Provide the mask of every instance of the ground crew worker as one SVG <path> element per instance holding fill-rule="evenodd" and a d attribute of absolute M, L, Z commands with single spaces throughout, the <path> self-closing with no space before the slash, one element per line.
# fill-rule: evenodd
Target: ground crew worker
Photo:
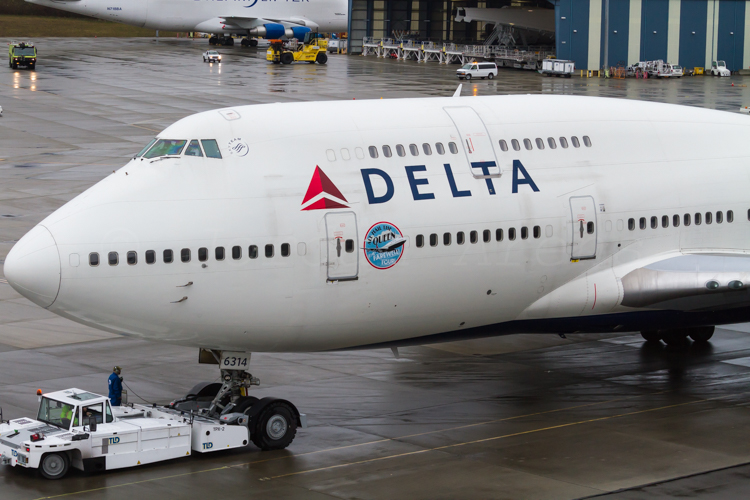
<path fill-rule="evenodd" d="M 112 406 L 121 406 L 122 388 L 122 384 L 121 369 L 118 365 L 113 368 L 113 372 L 110 376 L 108 380 L 109 390 L 109 397 Z"/>
<path fill-rule="evenodd" d="M 74 407 L 70 405 L 64 404 L 61 414 L 61 419 L 65 420 L 72 421 L 73 426 L 78 426 L 78 418 L 77 411 L 74 416 Z"/>

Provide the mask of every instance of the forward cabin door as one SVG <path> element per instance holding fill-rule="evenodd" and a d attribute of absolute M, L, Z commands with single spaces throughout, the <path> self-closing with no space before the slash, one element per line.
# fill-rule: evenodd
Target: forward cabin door
<path fill-rule="evenodd" d="M 357 249 L 358 236 L 355 212 L 329 212 L 325 216 L 327 263 L 327 281 L 356 280 L 358 275 L 358 263 L 359 253 Z"/>
<path fill-rule="evenodd" d="M 501 173 L 497 160 L 491 137 L 484 123 L 475 110 L 470 107 L 463 106 L 459 107 L 445 107 L 444 109 L 453 122 L 461 139 L 459 148 L 463 148 L 465 154 L 472 173 L 475 178 L 482 178 L 499 177 Z"/>
<path fill-rule="evenodd" d="M 597 237 L 597 233 L 596 212 L 594 198 L 591 196 L 578 196 L 570 198 L 570 203 L 572 230 L 572 247 L 571 260 L 593 259 L 596 257 Z"/>

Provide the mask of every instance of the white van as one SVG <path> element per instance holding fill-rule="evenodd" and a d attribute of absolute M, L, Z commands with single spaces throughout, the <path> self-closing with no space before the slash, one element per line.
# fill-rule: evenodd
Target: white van
<path fill-rule="evenodd" d="M 492 79 L 498 74 L 497 65 L 492 62 L 472 62 L 466 64 L 457 70 L 457 78 L 462 79 L 470 80 L 473 78 L 485 78 Z"/>

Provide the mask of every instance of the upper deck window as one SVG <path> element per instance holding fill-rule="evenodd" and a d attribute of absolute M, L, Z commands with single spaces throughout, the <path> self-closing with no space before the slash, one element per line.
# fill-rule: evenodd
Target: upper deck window
<path fill-rule="evenodd" d="M 211 158 L 216 158 L 221 159 L 222 157 L 216 140 L 212 139 L 205 139 L 201 141 L 206 157 Z"/>
<path fill-rule="evenodd" d="M 178 155 L 181 153 L 187 142 L 186 140 L 160 139 L 159 138 L 143 157 L 149 159 L 164 156 Z"/>

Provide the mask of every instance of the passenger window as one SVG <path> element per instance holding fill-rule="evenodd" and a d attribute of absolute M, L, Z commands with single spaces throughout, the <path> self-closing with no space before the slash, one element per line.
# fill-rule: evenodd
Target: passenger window
<path fill-rule="evenodd" d="M 583 136 L 582 138 L 585 146 L 587 147 L 591 147 L 592 145 L 590 138 L 587 136 Z"/>
<path fill-rule="evenodd" d="M 702 222 L 702 218 L 701 213 L 695 213 L 694 218 L 695 225 L 700 225 Z"/>
<path fill-rule="evenodd" d="M 656 216 L 652 216 L 651 219 L 651 227 L 652 229 L 656 229 L 658 226 L 658 220 Z"/>
<path fill-rule="evenodd" d="M 191 253 L 190 249 L 184 247 L 181 251 L 181 261 L 185 263 L 190 262 L 191 258 Z"/>
<path fill-rule="evenodd" d="M 203 156 L 198 140 L 191 140 L 188 146 L 185 151 L 185 155 L 190 156 L 203 157 Z"/>
<path fill-rule="evenodd" d="M 612 222 L 611 220 L 607 220 L 606 222 L 605 220 L 605 231 L 610 232 L 612 231 Z"/>
<path fill-rule="evenodd" d="M 587 224 L 587 233 L 589 234 L 593 234 L 595 229 L 595 225 L 593 221 L 589 221 Z"/>
<path fill-rule="evenodd" d="M 274 255 L 274 245 L 272 244 L 269 244 L 265 245 L 265 257 L 268 258 L 272 258 Z"/>
<path fill-rule="evenodd" d="M 163 262 L 166 263 L 172 263 L 173 261 L 173 252 L 171 249 L 167 249 L 163 251 Z"/>
<path fill-rule="evenodd" d="M 418 248 L 422 248 L 424 245 L 424 237 L 422 234 L 418 234 L 416 238 L 416 245 Z"/>
<path fill-rule="evenodd" d="M 491 231 L 487 229 L 486 228 L 483 232 L 483 242 L 485 242 L 486 243 L 491 241 Z"/>
<path fill-rule="evenodd" d="M 553 235 L 553 226 L 551 225 L 546 225 L 545 230 L 545 235 L 548 237 L 552 237 Z M 622 222 L 621 220 L 620 222 Z"/>
<path fill-rule="evenodd" d="M 412 156 L 418 156 L 419 154 L 419 150 L 416 144 L 410 144 L 409 147 L 410 152 Z"/>
<path fill-rule="evenodd" d="M 497 228 L 495 234 L 496 232 L 495 237 L 498 242 L 503 240 L 503 229 L 499 228 Z"/>
<path fill-rule="evenodd" d="M 733 221 L 733 212 L 732 210 L 728 210 L 727 213 L 727 221 L 728 223 L 732 223 Z"/>
<path fill-rule="evenodd" d="M 456 239 L 456 241 L 458 245 L 463 245 L 465 242 L 465 236 L 464 232 L 460 232 L 457 232 Z"/>
<path fill-rule="evenodd" d="M 233 246 L 232 249 L 232 259 L 237 260 L 241 259 L 242 255 L 242 251 L 240 246 Z"/>
<path fill-rule="evenodd" d="M 89 262 L 90 266 L 95 267 L 99 265 L 99 254 L 97 253 L 90 253 L 89 256 Z"/>
<path fill-rule="evenodd" d="M 509 228 L 508 231 L 508 238 L 509 240 L 514 241 L 516 238 L 516 229 L 514 228 Z"/>
<path fill-rule="evenodd" d="M 690 226 L 691 224 L 691 215 L 689 214 L 684 214 L 683 218 L 683 222 L 685 226 Z"/>
<path fill-rule="evenodd" d="M 525 226 L 521 228 L 521 238 L 525 240 L 526 239 L 528 238 L 528 228 Z"/>
<path fill-rule="evenodd" d="M 445 150 L 443 144 L 439 142 L 435 144 L 436 150 L 439 155 L 443 155 L 445 154 Z"/>
<path fill-rule="evenodd" d="M 566 138 L 564 137 L 560 137 L 559 139 L 561 147 L 564 148 L 568 148 L 568 143 Z"/>
<path fill-rule="evenodd" d="M 430 246 L 432 247 L 436 247 L 438 243 L 438 236 L 436 233 L 432 233 L 431 235 L 430 233 Z"/>
<path fill-rule="evenodd" d="M 476 231 L 471 231 L 470 234 L 470 243 L 475 244 L 478 242 L 478 232 Z"/>
<path fill-rule="evenodd" d="M 541 237 L 541 227 L 539 226 L 534 226 L 533 229 L 533 236 L 536 240 L 537 239 Z"/>
<path fill-rule="evenodd" d="M 680 216 L 677 214 L 675 214 L 672 219 L 673 219 L 672 224 L 675 227 L 679 227 L 680 225 Z"/>
<path fill-rule="evenodd" d="M 536 144 L 538 149 L 543 150 L 545 147 L 543 139 L 539 138 L 536 139 Z"/>
<path fill-rule="evenodd" d="M 155 263 L 155 251 L 153 250 L 146 250 L 145 255 L 146 263 L 150 265 Z"/>
<path fill-rule="evenodd" d="M 345 251 L 348 253 L 353 253 L 355 249 L 354 240 L 352 239 L 347 239 L 345 242 Z M 282 245 L 282 256 L 286 256 L 284 254 L 284 245 Z"/>
<path fill-rule="evenodd" d="M 499 145 L 501 149 L 503 152 L 507 152 L 508 150 L 508 146 L 506 141 L 504 140 L 500 140 L 499 143 Z"/>
<path fill-rule="evenodd" d="M 387 145 L 383 145 L 382 147 L 383 155 L 388 158 L 390 158 L 392 155 L 391 148 Z"/>
<path fill-rule="evenodd" d="M 429 143 L 423 143 L 423 151 L 425 155 L 431 155 L 432 153 L 431 147 Z"/>
<path fill-rule="evenodd" d="M 635 219 L 631 218 L 628 221 L 628 229 L 631 231 L 635 230 Z"/>
<path fill-rule="evenodd" d="M 396 151 L 398 156 L 400 157 L 404 157 L 406 154 L 404 146 L 400 144 L 397 144 L 396 147 Z"/>
<path fill-rule="evenodd" d="M 349 151 L 347 148 L 341 148 L 340 151 L 341 156 L 343 160 L 350 160 L 351 158 Z"/>
<path fill-rule="evenodd" d="M 645 217 L 641 217 L 639 222 L 640 228 L 641 230 L 645 230 L 647 226 L 647 222 Z"/>
<path fill-rule="evenodd" d="M 571 138 L 571 142 L 575 149 L 580 147 L 580 143 L 577 137 L 576 136 L 572 136 Z"/>
<path fill-rule="evenodd" d="M 225 258 L 225 248 L 223 247 L 216 247 L 215 250 L 215 259 L 218 261 L 223 261 Z"/>
<path fill-rule="evenodd" d="M 527 138 L 523 140 L 526 150 L 532 150 L 533 146 L 532 143 L 530 139 Z"/>
<path fill-rule="evenodd" d="M 127 264 L 129 265 L 133 265 L 137 264 L 137 253 L 134 251 L 128 251 L 126 255 Z"/>
<path fill-rule="evenodd" d="M 549 137 L 547 141 L 548 141 L 548 144 L 551 149 L 556 149 L 557 145 L 555 140 L 553 137 Z"/>
<path fill-rule="evenodd" d="M 705 223 L 708 224 L 712 224 L 713 220 L 712 221 L 713 217 L 711 212 L 706 212 L 705 217 Z"/>
<path fill-rule="evenodd" d="M 449 142 L 449 149 L 452 154 L 458 154 L 458 149 L 455 143 L 456 142 Z"/>
<path fill-rule="evenodd" d="M 336 161 L 336 158 L 335 151 L 331 149 L 327 149 L 326 152 L 326 154 L 328 161 L 332 162 Z"/>
<path fill-rule="evenodd" d="M 717 211 L 716 216 L 716 220 L 717 224 L 719 224 L 723 223 L 723 212 L 721 211 Z"/>
<path fill-rule="evenodd" d="M 287 243 L 283 243 L 281 246 L 281 257 L 290 257 L 290 245 Z M 349 239 L 350 240 L 346 240 L 345 247 L 347 253 L 353 253 L 353 240 Z"/>
<path fill-rule="evenodd" d="M 256 259 L 258 256 L 258 249 L 257 245 L 250 245 L 248 248 L 248 255 L 250 259 Z"/>
<path fill-rule="evenodd" d="M 378 158 L 378 152 L 377 147 L 373 146 L 371 146 L 368 148 L 370 156 L 372 159 Z"/>
<path fill-rule="evenodd" d="M 200 262 L 204 262 L 208 260 L 208 249 L 204 247 L 200 247 L 198 251 L 198 257 Z"/>
<path fill-rule="evenodd" d="M 360 147 L 356 147 L 355 150 L 355 154 L 358 159 L 364 159 L 364 153 L 362 148 Z"/>
<path fill-rule="evenodd" d="M 211 139 L 209 140 L 200 140 L 203 147 L 206 157 L 212 158 L 216 158 L 221 159 L 222 157 L 216 140 Z"/>
<path fill-rule="evenodd" d="M 449 232 L 445 232 L 443 236 L 443 243 L 445 246 L 449 246 L 451 243 L 451 233 Z"/>
<path fill-rule="evenodd" d="M 520 144 L 518 140 L 514 139 L 510 141 L 512 146 L 515 151 L 520 151 Z"/>
<path fill-rule="evenodd" d="M 624 220 L 618 219 L 616 225 L 618 231 L 622 231 L 624 227 L 623 221 Z"/>
<path fill-rule="evenodd" d="M 667 215 L 663 215 L 662 217 L 662 221 L 661 222 L 662 228 L 666 228 L 669 227 L 669 218 Z"/>

